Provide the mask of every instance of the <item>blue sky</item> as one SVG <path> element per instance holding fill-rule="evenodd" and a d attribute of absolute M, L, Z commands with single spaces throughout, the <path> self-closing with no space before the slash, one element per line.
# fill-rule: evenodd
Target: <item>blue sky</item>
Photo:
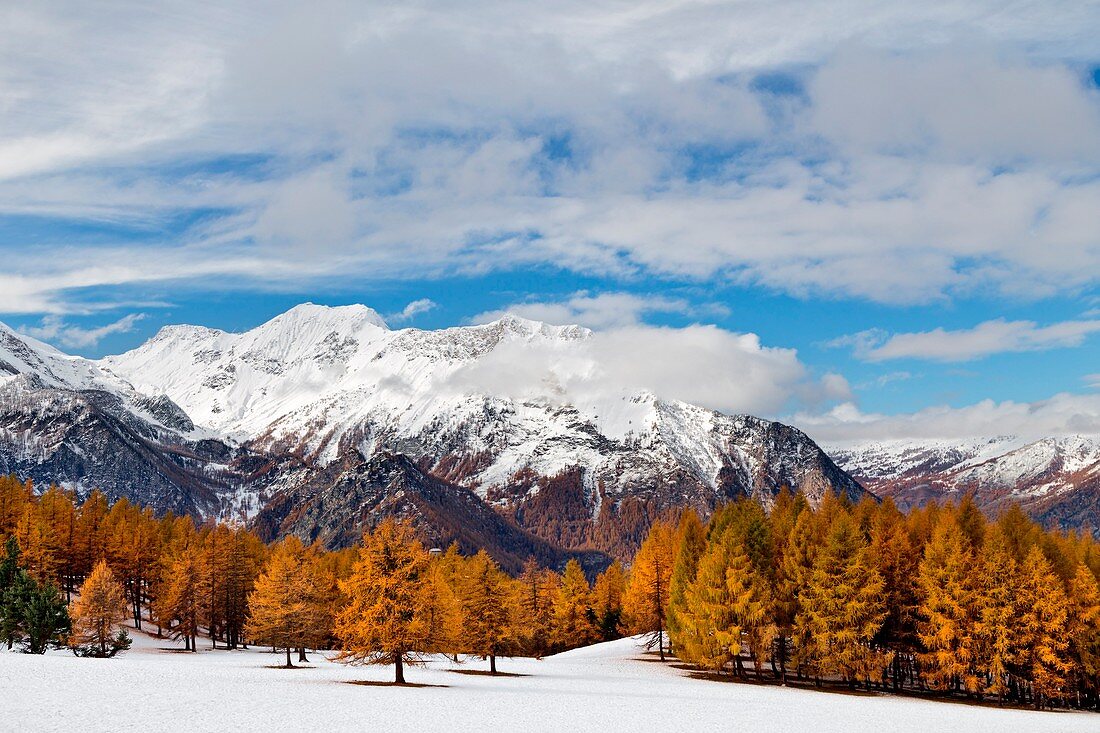
<path fill-rule="evenodd" d="M 793 420 L 824 440 L 1100 430 L 1100 11 L 1087 2 L 925 4 L 916 7 L 866 0 L 845 5 L 741 1 L 722 3 L 557 3 L 545 8 L 475 1 L 458 13 L 445 3 L 274 5 L 114 5 L 106 12 L 52 2 L 5 12 L 13 40 L 0 57 L 0 320 L 68 351 L 94 357 L 132 348 L 167 323 L 196 323 L 231 330 L 250 328 L 300 302 L 368 304 L 398 327 L 436 328 L 483 321 L 505 312 L 635 334 L 639 359 L 667 359 L 686 374 L 716 365 L 775 376 L 753 392 L 691 392 L 696 401 Z"/>

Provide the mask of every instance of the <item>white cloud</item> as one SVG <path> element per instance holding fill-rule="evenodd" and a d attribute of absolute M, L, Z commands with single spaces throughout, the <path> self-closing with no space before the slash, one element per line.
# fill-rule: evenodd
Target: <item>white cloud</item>
<path fill-rule="evenodd" d="M 399 312 L 386 315 L 386 321 L 392 323 L 402 323 L 407 322 L 419 315 L 431 311 L 437 307 L 437 303 L 427 298 L 413 300 L 409 303 Z"/>
<path fill-rule="evenodd" d="M 1036 351 L 1081 345 L 1088 335 L 1100 331 L 1100 320 L 1067 321 L 1039 327 L 1034 321 L 1010 321 L 996 319 L 983 322 L 969 329 L 949 330 L 938 328 L 924 332 L 891 334 L 876 329 L 845 336 L 828 343 L 832 346 L 851 346 L 856 356 L 864 360 L 874 362 L 905 358 L 949 362 L 969 361 L 998 353 Z"/>
<path fill-rule="evenodd" d="M 1034 161 L 1095 165 L 1100 159 L 1100 95 L 1090 90 L 1077 71 L 1060 64 L 1034 64 L 1019 58 L 999 59 L 992 52 L 954 46 L 931 53 L 893 54 L 865 50 L 845 50 L 823 67 L 810 84 L 810 94 L 814 101 L 809 122 L 813 129 L 841 144 L 865 151 L 912 154 L 952 161 L 979 160 L 1001 164 Z"/>
<path fill-rule="evenodd" d="M 909 439 L 926 440 L 948 440 L 1013 435 L 1025 438 L 1073 434 L 1100 434 L 1100 395 L 1080 395 L 1061 393 L 1048 399 L 1034 402 L 996 401 L 986 400 L 964 407 L 934 406 L 913 413 L 894 415 L 864 413 L 852 403 L 841 404 L 823 414 L 800 413 L 792 417 L 792 421 L 819 442 L 835 445 L 868 441 Z"/>
<path fill-rule="evenodd" d="M 913 375 L 907 371 L 895 371 L 880 376 L 876 379 L 876 383 L 880 388 L 894 382 L 905 381 L 912 379 Z"/>
<path fill-rule="evenodd" d="M 585 291 L 580 291 L 561 301 L 530 301 L 513 304 L 504 309 L 482 313 L 471 319 L 475 323 L 486 323 L 496 320 L 505 314 L 509 313 L 533 320 L 559 325 L 577 324 L 597 330 L 638 325 L 647 314 L 659 313 L 696 314 L 701 310 L 684 299 L 653 295 L 637 295 L 629 293 L 605 293 L 591 294 Z M 710 314 L 728 315 L 728 311 L 718 303 L 703 308 Z"/>
<path fill-rule="evenodd" d="M 1089 388 L 1100 390 L 1100 373 L 1084 375 L 1083 380 Z"/>
<path fill-rule="evenodd" d="M 618 400 L 621 395 L 645 389 L 665 399 L 677 399 L 730 413 L 775 414 L 792 403 L 811 405 L 849 396 L 846 382 L 838 375 L 829 375 L 818 381 L 813 379 L 794 350 L 764 347 L 756 335 L 735 333 L 712 326 L 692 326 L 678 329 L 636 325 L 629 325 L 596 331 L 587 340 L 532 344 L 519 339 L 504 342 L 476 364 L 456 373 L 450 386 L 459 391 L 488 391 L 519 399 L 546 398 L 582 405 Z"/>
<path fill-rule="evenodd" d="M 67 323 L 57 316 L 45 316 L 38 327 L 25 327 L 20 331 L 35 338 L 73 348 L 85 348 L 95 346 L 105 337 L 117 333 L 126 333 L 132 331 L 137 322 L 145 318 L 145 314 L 137 313 L 127 315 L 116 321 L 99 327 L 84 328 Z"/>
<path fill-rule="evenodd" d="M 1095 212 L 1100 206 L 1100 101 L 1074 74 L 1099 53 L 1100 17 L 1071 2 L 1023 3 L 1007 16 L 996 2 L 907 4 L 862 0 L 841 13 L 826 5 L 746 0 L 733 3 L 557 3 L 545 6 L 473 1 L 460 15 L 437 3 L 323 4 L 308 10 L 277 3 L 127 5 L 103 9 L 50 1 L 0 10 L 0 21 L 15 41 L 0 51 L 0 212 L 157 226 L 194 211 L 199 222 L 173 240 L 106 252 L 70 241 L 37 243 L 30 267 L 18 241 L 0 247 L 17 287 L 0 291 L 0 311 L 63 312 L 74 308 L 68 288 L 219 277 L 237 287 L 262 287 L 323 277 L 412 278 L 544 264 L 600 274 L 732 280 L 788 293 L 916 304 L 976 291 L 1031 298 L 1095 285 L 1100 268 Z M 751 86 L 753 74 L 778 70 L 802 77 L 806 93 L 781 102 Z M 237 171 L 237 156 L 254 154 L 264 162 L 257 170 Z M 700 151 L 708 172 L 700 177 L 686 151 Z"/>

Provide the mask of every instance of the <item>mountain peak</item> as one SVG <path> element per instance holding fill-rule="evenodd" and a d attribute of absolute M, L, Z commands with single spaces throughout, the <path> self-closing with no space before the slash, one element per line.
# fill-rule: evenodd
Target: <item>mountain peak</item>
<path fill-rule="evenodd" d="M 295 306 L 257 328 L 264 329 L 276 324 L 285 327 L 289 325 L 300 326 L 316 325 L 329 328 L 346 325 L 354 329 L 362 325 L 370 325 L 385 330 L 389 330 L 389 326 L 378 312 L 362 304 L 353 304 L 341 306 L 327 306 L 306 302 Z"/>
<path fill-rule="evenodd" d="M 524 338 L 530 338 L 536 336 L 559 340 L 582 340 L 588 338 L 592 334 L 591 330 L 575 324 L 567 325 L 553 325 L 545 322 L 528 319 L 511 313 L 506 313 L 498 319 L 475 328 L 482 328 L 494 330 Z"/>

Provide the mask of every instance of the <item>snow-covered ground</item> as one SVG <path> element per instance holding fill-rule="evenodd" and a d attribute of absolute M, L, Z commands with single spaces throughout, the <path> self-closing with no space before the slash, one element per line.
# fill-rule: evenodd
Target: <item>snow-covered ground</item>
<path fill-rule="evenodd" d="M 61 651 L 42 656 L 0 653 L 0 730 L 27 733 L 35 731 L 300 731 L 559 731 L 566 730 L 625 731 L 736 730 L 809 732 L 918 731 L 1065 733 L 1100 730 L 1100 714 L 1003 710 L 877 695 L 851 695 L 697 680 L 670 666 L 647 659 L 631 638 L 590 647 L 542 660 L 506 659 L 499 662 L 500 671 L 528 675 L 496 678 L 456 673 L 451 670 L 484 670 L 487 664 L 476 659 L 457 666 L 442 659 L 407 671 L 407 680 L 439 687 L 401 688 L 346 684 L 355 681 L 389 681 L 392 668 L 349 668 L 312 653 L 312 669 L 272 669 L 283 657 L 260 651 L 182 653 L 169 650 L 174 644 L 138 635 L 133 650 L 114 660 L 80 659 Z"/>

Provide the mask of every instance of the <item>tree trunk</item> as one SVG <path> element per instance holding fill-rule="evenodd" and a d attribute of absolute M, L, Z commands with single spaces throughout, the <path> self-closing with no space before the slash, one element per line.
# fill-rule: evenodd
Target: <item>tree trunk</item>
<path fill-rule="evenodd" d="M 490 662 L 490 675 L 497 675 L 496 662 L 496 657 L 494 654 L 490 654 L 489 658 Z"/>
<path fill-rule="evenodd" d="M 405 684 L 403 669 L 403 663 L 402 654 L 397 654 L 395 661 L 395 684 Z"/>
<path fill-rule="evenodd" d="M 304 647 L 299 647 L 298 652 L 298 661 L 301 662 L 306 663 L 309 661 L 306 655 L 306 651 Z"/>
<path fill-rule="evenodd" d="M 787 644 L 786 637 L 780 634 L 778 641 L 778 650 L 780 674 L 781 685 L 785 686 L 787 683 L 787 669 L 786 665 L 787 649 Z"/>
<path fill-rule="evenodd" d="M 291 653 L 291 648 L 288 646 L 285 651 L 286 655 L 286 668 L 292 668 Z"/>

